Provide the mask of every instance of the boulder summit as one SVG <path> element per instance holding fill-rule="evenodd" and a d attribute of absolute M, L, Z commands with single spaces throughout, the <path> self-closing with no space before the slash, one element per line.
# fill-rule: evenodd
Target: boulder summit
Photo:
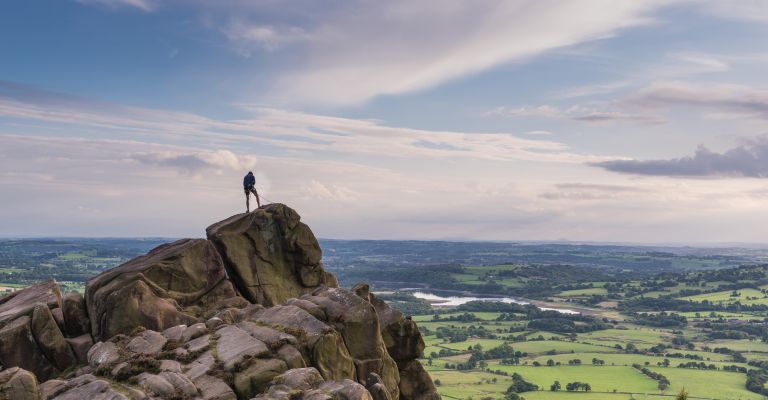
<path fill-rule="evenodd" d="M 207 239 L 184 239 L 163 245 L 88 280 L 84 297 L 75 292 L 62 295 L 55 280 L 46 281 L 0 299 L 0 399 L 28 400 L 139 399 L 256 399 L 429 400 L 440 399 L 430 377 L 418 361 L 425 344 L 415 323 L 370 293 L 365 283 L 348 290 L 339 287 L 336 278 L 322 267 L 320 246 L 310 228 L 300 220 L 299 213 L 282 204 L 271 204 L 250 213 L 235 215 L 206 228 Z"/>

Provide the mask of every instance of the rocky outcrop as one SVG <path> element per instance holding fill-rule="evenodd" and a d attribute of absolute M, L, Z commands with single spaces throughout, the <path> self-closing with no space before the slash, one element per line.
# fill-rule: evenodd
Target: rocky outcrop
<path fill-rule="evenodd" d="M 377 374 L 390 393 L 392 398 L 399 398 L 399 376 L 396 364 L 387 351 L 380 330 L 379 320 L 375 309 L 369 301 L 358 296 L 354 293 L 340 288 L 320 288 L 308 296 L 304 296 L 303 299 L 318 305 L 327 317 L 326 322 L 340 332 L 355 364 L 356 378 L 358 382 L 364 383 L 371 373 Z"/>
<path fill-rule="evenodd" d="M 208 227 L 206 231 L 208 239 L 214 243 L 221 253 L 231 278 L 235 285 L 249 301 L 267 306 L 271 306 L 284 303 L 287 299 L 305 294 L 322 285 L 333 287 L 338 286 L 334 277 L 323 270 L 321 262 L 321 250 L 315 236 L 306 224 L 300 222 L 300 216 L 293 209 L 281 204 L 271 204 L 251 213 L 236 215 Z"/>
<path fill-rule="evenodd" d="M 128 333 L 139 327 L 162 331 L 169 327 L 181 324 L 192 324 L 199 321 L 204 312 L 227 302 L 238 300 L 235 290 L 227 279 L 221 259 L 211 242 L 200 239 L 185 239 L 159 246 L 146 255 L 134 259 L 120 266 L 88 280 L 86 295 L 92 335 L 97 338 L 107 339 L 119 333 Z"/>
<path fill-rule="evenodd" d="M 367 285 L 361 284 L 349 291 L 337 287 L 336 279 L 322 268 L 319 244 L 295 211 L 278 203 L 250 213 L 237 215 L 208 227 L 208 239 L 186 239 L 167 244 L 87 281 L 85 298 L 74 292 L 62 297 L 56 283 L 50 280 L 0 299 L 0 362 L 6 370 L 0 371 L 0 398 L 39 399 L 201 399 L 206 400 L 267 399 L 427 400 L 440 399 L 429 376 L 417 360 L 425 346 L 415 323 L 371 294 Z"/>

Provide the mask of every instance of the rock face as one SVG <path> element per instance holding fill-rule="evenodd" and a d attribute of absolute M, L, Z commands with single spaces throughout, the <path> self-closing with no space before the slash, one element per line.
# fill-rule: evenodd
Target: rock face
<path fill-rule="evenodd" d="M 237 294 L 226 277 L 223 265 L 217 251 L 209 241 L 198 239 L 184 239 L 172 243 L 159 246 L 146 255 L 134 259 L 120 266 L 88 280 L 86 292 L 87 306 L 90 316 L 91 331 L 94 337 L 107 339 L 119 333 L 127 333 L 139 327 L 158 330 L 181 324 L 194 324 L 206 309 L 224 300 L 235 298 Z"/>
<path fill-rule="evenodd" d="M 208 227 L 208 240 L 186 239 L 164 245 L 87 281 L 85 301 L 77 292 L 62 297 L 55 281 L 44 282 L 0 300 L 0 366 L 7 369 L 0 371 L 0 399 L 185 399 L 222 400 L 249 399 L 434 400 L 439 398 L 431 379 L 417 359 L 425 347 L 416 324 L 371 294 L 367 285 L 359 284 L 351 291 L 339 288 L 334 277 L 322 269 L 320 248 L 314 236 L 295 211 L 278 203 L 233 217 Z"/>
<path fill-rule="evenodd" d="M 252 213 L 236 215 L 208 227 L 206 231 L 208 239 L 215 243 L 223 258 L 234 284 L 249 301 L 267 306 L 280 304 L 291 298 L 310 292 L 321 285 L 337 287 L 336 279 L 324 271 L 321 264 L 321 250 L 315 236 L 306 224 L 300 222 L 300 216 L 292 209 L 281 204 L 271 204 Z"/>

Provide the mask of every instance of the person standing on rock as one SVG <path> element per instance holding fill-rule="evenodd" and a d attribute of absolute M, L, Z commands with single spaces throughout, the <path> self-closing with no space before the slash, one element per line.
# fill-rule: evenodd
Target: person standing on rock
<path fill-rule="evenodd" d="M 256 182 L 253 174 L 250 170 L 243 180 L 243 185 L 246 198 L 246 204 L 247 212 L 251 211 L 250 210 L 249 201 L 249 197 L 251 193 L 253 193 L 257 202 L 258 207 L 260 207 L 260 199 L 258 193 L 255 188 L 255 184 Z"/>

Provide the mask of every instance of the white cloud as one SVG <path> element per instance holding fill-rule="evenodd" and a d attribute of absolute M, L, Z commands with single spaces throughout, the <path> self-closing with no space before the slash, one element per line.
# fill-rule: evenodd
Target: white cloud
<path fill-rule="evenodd" d="M 608 37 L 620 30 L 651 23 L 651 13 L 669 1 L 621 2 L 602 0 L 567 2 L 544 0 L 484 0 L 469 2 L 457 0 L 435 0 L 414 2 L 401 1 L 344 3 L 344 9 L 324 15 L 324 20 L 311 30 L 312 42 L 302 63 L 279 80 L 273 92 L 275 98 L 286 102 L 328 105 L 355 105 L 380 95 L 407 93 L 429 88 L 449 80 L 475 73 L 503 64 L 523 60 L 551 50 Z"/>
<path fill-rule="evenodd" d="M 251 156 L 239 156 L 228 150 L 217 150 L 215 151 L 177 152 L 168 151 L 162 152 L 140 152 L 129 154 L 129 158 L 149 165 L 166 166 L 177 168 L 181 171 L 188 173 L 194 173 L 206 168 L 215 170 L 219 172 L 223 169 L 234 171 L 240 171 L 254 168 L 256 164 L 256 158 Z"/>

